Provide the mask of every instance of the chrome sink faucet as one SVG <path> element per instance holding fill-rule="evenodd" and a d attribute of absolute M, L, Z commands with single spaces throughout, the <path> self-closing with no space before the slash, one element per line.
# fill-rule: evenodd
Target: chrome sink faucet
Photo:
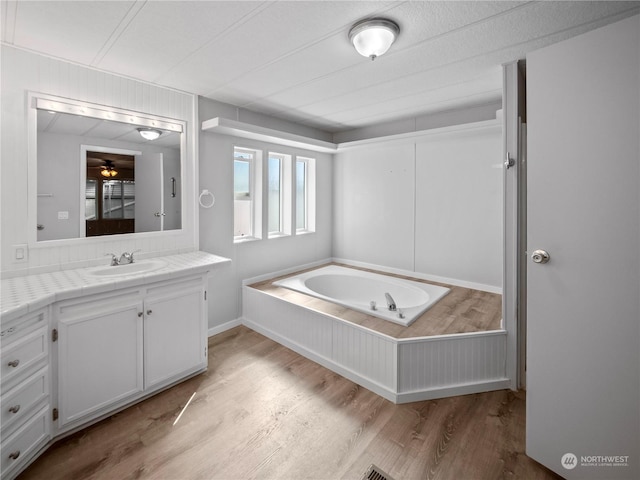
<path fill-rule="evenodd" d="M 117 256 L 115 254 L 111 253 L 106 253 L 105 256 L 111 256 L 110 266 L 117 266 L 119 265 L 119 261 Z"/>
<path fill-rule="evenodd" d="M 104 254 L 107 256 L 111 256 L 111 260 L 110 265 L 113 266 L 124 265 L 134 263 L 135 260 L 133 254 L 140 251 L 140 249 L 129 252 L 125 252 L 118 258 L 115 254 L 111 253 Z"/>
<path fill-rule="evenodd" d="M 140 251 L 139 249 L 131 252 L 123 252 L 121 256 L 118 263 L 121 265 L 127 264 L 134 263 L 135 260 L 133 254 Z"/>

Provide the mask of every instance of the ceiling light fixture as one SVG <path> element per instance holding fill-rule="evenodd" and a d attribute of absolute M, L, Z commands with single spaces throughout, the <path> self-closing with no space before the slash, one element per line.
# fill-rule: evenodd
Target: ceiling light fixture
<path fill-rule="evenodd" d="M 100 172 L 102 176 L 107 177 L 109 178 L 114 177 L 118 174 L 118 171 L 116 171 L 112 161 L 110 160 L 106 160 L 104 161 L 105 165 L 100 168 L 102 168 L 101 172 Z"/>
<path fill-rule="evenodd" d="M 400 31 L 399 26 L 391 20 L 378 18 L 361 21 L 353 25 L 349 32 L 349 39 L 359 54 L 373 60 L 377 57 L 387 52 L 396 39 Z"/>
<path fill-rule="evenodd" d="M 137 128 L 138 131 L 143 138 L 147 140 L 154 140 L 158 138 L 159 138 L 162 133 L 160 130 L 145 127 L 143 128 Z"/>

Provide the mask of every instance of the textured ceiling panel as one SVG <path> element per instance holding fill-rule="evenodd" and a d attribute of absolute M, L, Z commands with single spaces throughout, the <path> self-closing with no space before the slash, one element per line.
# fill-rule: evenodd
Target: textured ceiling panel
<path fill-rule="evenodd" d="M 299 85 L 283 84 L 281 91 L 277 92 L 277 101 L 296 107 L 297 101 L 307 103 L 310 96 L 315 100 L 321 100 L 325 97 L 333 97 L 339 94 L 350 95 L 354 89 L 362 89 L 385 82 L 395 82 L 398 78 L 430 71 L 456 63 L 470 61 L 479 56 L 494 54 L 504 50 L 505 54 L 494 65 L 523 58 L 526 51 L 526 42 L 542 38 L 556 31 L 564 31 L 572 25 L 564 20 L 564 16 L 553 12 L 545 5 L 532 4 L 529 8 L 518 8 L 509 15 L 500 16 L 484 22 L 479 22 L 467 28 L 455 30 L 446 35 L 440 35 L 432 39 L 413 44 L 403 49 L 394 47 L 391 52 L 373 62 L 364 59 L 347 70 L 341 70 L 336 74 L 327 73 L 314 79 L 305 78 Z M 579 8 L 586 14 L 580 18 L 581 23 L 598 18 L 595 6 L 590 9 Z M 510 56 L 514 45 L 520 45 L 519 55 L 515 57 Z M 542 25 L 531 25 L 530 18 L 543 18 Z M 308 71 L 303 74 L 309 77 Z"/>
<path fill-rule="evenodd" d="M 153 81 L 173 69 L 178 69 L 184 59 L 198 54 L 203 45 L 215 44 L 216 39 L 224 36 L 239 25 L 262 4 L 258 2 L 216 2 L 214 6 L 211 2 L 190 2 L 188 8 L 180 2 L 147 2 L 130 24 L 100 61 L 98 67 L 111 71 L 119 71 L 136 78 L 143 78 Z"/>
<path fill-rule="evenodd" d="M 134 1 L 93 1 L 89 2 L 67 1 L 60 2 L 36 1 L 16 1 L 15 18 L 15 31 L 12 43 L 25 48 L 46 53 L 53 56 L 72 60 L 82 64 L 90 65 L 113 33 L 136 5 Z"/>
<path fill-rule="evenodd" d="M 640 2 L 578 1 L 511 2 L 495 1 L 207 1 L 28 1 L 2 0 L 2 38 L 5 43 L 82 64 L 204 96 L 251 110 L 333 132 L 361 127 L 427 113 L 491 102 L 500 98 L 501 82 L 500 64 L 524 58 L 528 52 L 640 12 Z M 358 20 L 382 15 L 399 23 L 401 34 L 388 53 L 372 62 L 358 55 L 348 41 L 348 30 Z"/>

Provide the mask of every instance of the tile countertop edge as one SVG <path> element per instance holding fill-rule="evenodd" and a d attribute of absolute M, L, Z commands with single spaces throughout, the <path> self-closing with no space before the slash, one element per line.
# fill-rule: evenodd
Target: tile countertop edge
<path fill-rule="evenodd" d="M 3 323 L 9 322 L 21 316 L 45 307 L 54 302 L 86 295 L 147 284 L 152 282 L 168 280 L 179 274 L 196 274 L 206 272 L 225 264 L 231 263 L 231 259 L 200 251 L 154 258 L 166 261 L 166 266 L 152 272 L 145 272 L 106 279 L 93 276 L 88 273 L 93 267 L 16 277 L 2 280 L 2 302 L 0 317 Z"/>

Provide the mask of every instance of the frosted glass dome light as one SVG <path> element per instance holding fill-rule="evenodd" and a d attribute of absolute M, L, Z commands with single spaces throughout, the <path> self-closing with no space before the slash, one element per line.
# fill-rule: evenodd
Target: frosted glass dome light
<path fill-rule="evenodd" d="M 355 48 L 360 55 L 371 58 L 373 60 L 377 57 L 386 53 L 394 42 L 398 35 L 400 30 L 398 25 L 394 22 L 386 19 L 372 19 L 370 20 L 364 20 L 353 25 L 349 33 L 349 38 Z"/>
<path fill-rule="evenodd" d="M 139 133 L 144 139 L 149 140 L 154 140 L 160 137 L 162 133 L 160 130 L 149 128 L 144 127 L 142 128 L 137 128 L 137 129 Z"/>

